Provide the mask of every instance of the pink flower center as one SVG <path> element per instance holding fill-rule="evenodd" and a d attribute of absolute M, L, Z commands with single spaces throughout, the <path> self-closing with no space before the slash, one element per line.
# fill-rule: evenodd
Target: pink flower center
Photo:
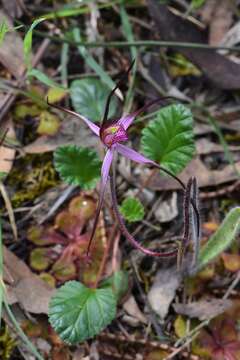
<path fill-rule="evenodd" d="M 125 129 L 124 129 L 122 125 L 113 125 L 104 129 L 102 139 L 103 143 L 108 147 L 110 147 L 115 144 L 121 142 L 127 141 L 128 139 L 127 133 Z"/>

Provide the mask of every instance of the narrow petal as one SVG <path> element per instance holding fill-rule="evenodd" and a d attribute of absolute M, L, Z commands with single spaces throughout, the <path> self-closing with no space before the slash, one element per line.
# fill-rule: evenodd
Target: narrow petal
<path fill-rule="evenodd" d="M 59 110 L 63 111 L 80 119 L 84 121 L 86 125 L 90 128 L 93 133 L 98 136 L 100 135 L 100 130 L 99 126 L 98 126 L 91 121 L 89 120 L 85 117 L 75 112 L 60 106 L 53 104 L 52 104 L 47 101 L 48 105 L 53 107 Z"/>
<path fill-rule="evenodd" d="M 124 145 L 118 143 L 118 144 L 115 145 L 116 150 L 125 157 L 138 163 L 148 164 L 152 165 L 156 167 L 160 170 L 164 172 L 176 180 L 181 186 L 185 191 L 185 185 L 180 178 L 179 178 L 172 173 L 172 172 L 153 161 L 145 157 L 141 154 L 130 148 Z M 199 219 L 199 215 L 195 205 L 191 197 L 191 204 L 196 215 Z"/>
<path fill-rule="evenodd" d="M 100 192 L 99 197 L 98 204 L 95 217 L 93 226 L 87 250 L 87 255 L 88 257 L 92 241 L 94 237 L 97 226 L 100 213 L 103 204 L 104 196 L 105 191 L 109 173 L 111 165 L 113 159 L 114 149 L 109 149 L 106 154 L 103 161 L 101 172 Z"/>
<path fill-rule="evenodd" d="M 130 148 L 126 146 L 121 144 L 117 144 L 116 146 L 116 150 L 125 157 L 138 163 L 149 164 L 159 167 L 159 165 L 153 161 L 145 157 L 141 154 Z"/>
<path fill-rule="evenodd" d="M 110 168 L 113 158 L 114 151 L 112 148 L 107 151 L 103 161 L 101 172 L 101 183 L 105 185 L 108 179 L 109 172 Z"/>
<path fill-rule="evenodd" d="M 125 130 L 127 130 L 137 116 L 151 106 L 158 103 L 165 102 L 163 101 L 170 99 L 174 99 L 171 97 L 165 97 L 163 98 L 159 98 L 151 101 L 145 105 L 141 108 L 130 114 L 125 115 L 118 120 L 118 125 L 122 125 L 123 126 Z"/>

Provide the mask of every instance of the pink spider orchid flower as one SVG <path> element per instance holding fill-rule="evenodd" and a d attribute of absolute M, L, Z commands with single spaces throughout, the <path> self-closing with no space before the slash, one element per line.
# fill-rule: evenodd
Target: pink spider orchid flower
<path fill-rule="evenodd" d="M 178 181 L 185 190 L 185 186 L 181 180 L 176 177 L 169 171 L 161 167 L 153 161 L 145 157 L 141 154 L 123 144 L 128 140 L 128 130 L 137 116 L 149 107 L 163 100 L 164 99 L 157 99 L 150 102 L 135 112 L 125 115 L 118 119 L 110 123 L 107 119 L 111 97 L 124 79 L 122 78 L 108 96 L 105 109 L 103 120 L 100 126 L 97 125 L 85 117 L 71 110 L 53 104 L 47 103 L 51 106 L 74 116 L 82 120 L 96 136 L 100 139 L 106 150 L 105 156 L 102 164 L 99 197 L 99 199 L 93 226 L 87 250 L 87 257 L 88 257 L 91 245 L 96 229 L 100 212 L 103 205 L 104 196 L 114 155 L 116 152 L 131 160 L 138 163 L 152 165 L 164 171 Z M 149 250 L 146 252 L 143 247 L 139 244 L 138 248 L 149 255 L 158 256 L 169 256 L 176 255 L 177 251 L 175 250 L 168 253 L 160 253 Z M 125 77 L 129 72 L 133 65 L 133 62 L 124 75 Z"/>

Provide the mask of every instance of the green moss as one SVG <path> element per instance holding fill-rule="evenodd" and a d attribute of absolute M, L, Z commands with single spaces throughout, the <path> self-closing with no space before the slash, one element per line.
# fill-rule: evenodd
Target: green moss
<path fill-rule="evenodd" d="M 13 339 L 10 334 L 8 327 L 5 325 L 3 325 L 1 330 L 0 333 L 0 356 L 1 360 L 6 360 L 10 359 L 13 351 L 17 344 L 16 340 Z"/>
<path fill-rule="evenodd" d="M 40 155 L 28 155 L 23 158 L 18 160 L 12 170 L 8 178 L 8 184 L 13 192 L 11 198 L 12 206 L 15 208 L 22 205 L 24 203 L 33 200 L 44 193 L 48 189 L 57 185 L 59 181 L 58 176 L 53 166 L 51 154 L 42 154 Z"/>

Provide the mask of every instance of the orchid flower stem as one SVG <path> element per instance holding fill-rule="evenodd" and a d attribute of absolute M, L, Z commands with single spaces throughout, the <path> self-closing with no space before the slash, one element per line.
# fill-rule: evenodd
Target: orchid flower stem
<path fill-rule="evenodd" d="M 140 244 L 137 241 L 129 232 L 127 229 L 123 219 L 119 211 L 118 206 L 116 192 L 116 180 L 115 171 L 113 170 L 111 177 L 110 175 L 111 193 L 112 197 L 113 209 L 121 231 L 130 243 L 136 248 L 145 254 L 150 256 L 159 257 L 167 257 L 176 256 L 178 252 L 178 248 L 171 250 L 173 251 L 165 252 L 161 252 L 153 251 L 149 249 L 144 247 Z"/>
<path fill-rule="evenodd" d="M 90 237 L 88 244 L 87 250 L 86 253 L 87 258 L 89 257 L 91 245 L 92 245 L 92 241 L 93 241 L 96 230 L 98 223 L 99 218 L 102 206 L 102 201 L 99 201 L 98 204 L 96 212 L 96 216 L 95 216 L 93 225 Z"/>
<path fill-rule="evenodd" d="M 114 238 L 116 235 L 117 226 L 114 226 L 111 231 L 106 247 L 105 247 L 103 256 L 101 262 L 99 270 L 97 274 L 95 282 L 93 286 L 93 288 L 97 288 L 98 286 L 99 281 L 100 281 L 104 271 L 110 250 L 113 242 Z"/>

